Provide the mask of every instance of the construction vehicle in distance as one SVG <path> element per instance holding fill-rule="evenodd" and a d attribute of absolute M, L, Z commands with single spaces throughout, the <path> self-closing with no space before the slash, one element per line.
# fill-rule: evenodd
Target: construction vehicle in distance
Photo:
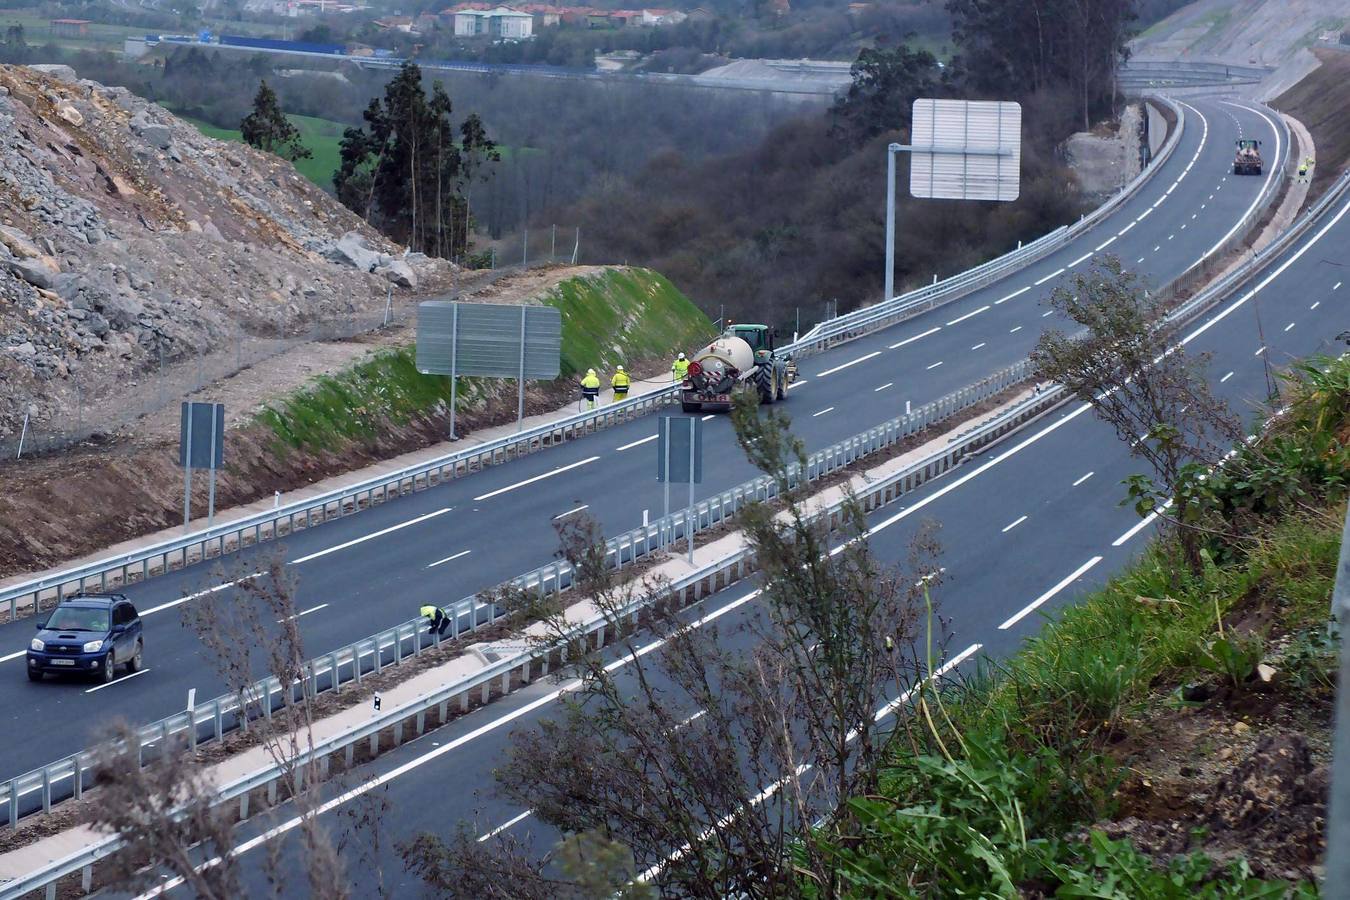
<path fill-rule="evenodd" d="M 773 403 L 786 397 L 788 386 L 796 378 L 797 368 L 790 355 L 779 353 L 774 346 L 774 330 L 763 324 L 730 324 L 722 334 L 708 345 L 692 354 L 687 374 L 682 384 L 681 403 L 684 412 L 729 411 L 735 391 L 753 389 L 757 391 L 761 403 Z"/>
<path fill-rule="evenodd" d="M 1237 148 L 1233 165 L 1233 174 L 1238 175 L 1262 175 L 1263 163 L 1259 150 L 1260 141 L 1252 139 L 1238 139 L 1236 143 Z"/>

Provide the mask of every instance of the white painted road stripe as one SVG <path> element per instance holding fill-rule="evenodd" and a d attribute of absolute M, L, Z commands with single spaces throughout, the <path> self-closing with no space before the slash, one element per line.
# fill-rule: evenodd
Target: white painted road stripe
<path fill-rule="evenodd" d="M 985 346 L 986 346 L 986 342 L 981 342 L 969 348 L 973 351 L 977 350 Z"/>
<path fill-rule="evenodd" d="M 1094 249 L 1094 252 L 1100 252 L 1116 240 L 1116 236 L 1110 236 L 1106 241 L 1099 245 Z"/>
<path fill-rule="evenodd" d="M 362 543 L 422 522 L 441 515 L 450 511 L 452 507 L 446 507 L 398 524 L 343 543 L 294 560 L 291 564 L 300 564 Z M 480 497 L 474 499 L 484 499 Z"/>
<path fill-rule="evenodd" d="M 875 393 L 893 386 L 893 382 L 888 382 L 874 389 Z"/>
<path fill-rule="evenodd" d="M 299 612 L 291 616 L 286 617 L 277 621 L 278 625 L 287 621 L 297 619 L 304 616 L 321 610 L 328 607 L 331 604 L 324 603 Z"/>
<path fill-rule="evenodd" d="M 812 414 L 812 417 L 817 417 L 825 414 L 829 412 L 834 410 L 835 407 L 831 406 Z"/>
<path fill-rule="evenodd" d="M 1084 254 L 1067 265 L 1071 268 L 1076 266 L 1083 261 L 1088 259 L 1092 256 L 1091 252 Z"/>
<path fill-rule="evenodd" d="M 1018 331 L 1022 330 L 1023 326 L 1019 325 L 1009 330 L 1009 333 L 1015 333 Z"/>
<path fill-rule="evenodd" d="M 1065 270 L 1062 266 L 1061 268 L 1034 282 L 1034 284 L 1038 286 L 1062 274 Z"/>
<path fill-rule="evenodd" d="M 991 308 L 990 305 L 985 305 L 946 323 L 948 327 L 955 325 L 983 312 Z"/>
<path fill-rule="evenodd" d="M 1233 371 L 1230 371 L 1220 379 L 1220 383 L 1224 383 L 1232 377 L 1234 373 Z"/>
<path fill-rule="evenodd" d="M 817 377 L 823 377 L 848 368 L 852 366 L 866 361 L 880 355 L 880 351 L 875 351 L 863 356 L 830 369 L 817 373 Z"/>
<path fill-rule="evenodd" d="M 589 504 L 584 504 L 553 517 L 554 521 L 571 515 L 589 508 Z"/>
<path fill-rule="evenodd" d="M 480 501 L 500 495 L 579 467 L 583 466 L 600 459 L 600 456 L 592 456 L 571 464 L 557 468 L 545 473 L 473 498 L 476 501 Z"/>
<path fill-rule="evenodd" d="M 616 451 L 623 451 L 658 439 L 659 434 L 654 434 L 649 436 L 629 443 L 616 448 Z"/>
<path fill-rule="evenodd" d="M 1310 310 L 1314 310 L 1320 305 L 1320 301 L 1316 301 L 1310 306 Z"/>
<path fill-rule="evenodd" d="M 86 694 L 95 692 L 124 682 L 150 671 L 150 668 L 144 668 L 126 675 L 121 678 L 85 690 Z"/>
<path fill-rule="evenodd" d="M 1002 533 L 1006 533 L 1014 528 L 1023 522 L 1027 520 L 1028 516 L 1027 515 L 1023 515 L 1006 526 L 1002 529 Z"/>
<path fill-rule="evenodd" d="M 893 344 L 889 345 L 889 349 L 895 349 L 937 332 L 942 329 L 940 327 L 934 327 L 926 331 Z"/>
<path fill-rule="evenodd" d="M 935 363 L 926 367 L 927 370 L 931 370 L 942 365 L 943 364 L 942 360 Z"/>
<path fill-rule="evenodd" d="M 1026 617 L 1075 581 L 1103 559 L 1101 556 L 1094 556 L 1068 576 L 999 626 L 999 630 L 1007 630 Z"/>
<path fill-rule="evenodd" d="M 994 305 L 999 305 L 1020 295 L 1030 290 L 1030 286 L 1026 286 L 1005 296 L 998 300 L 996 300 Z"/>
<path fill-rule="evenodd" d="M 1113 547 L 1119 547 L 1126 543 L 1155 520 L 1158 516 L 1158 512 L 1152 512 L 1111 543 Z"/>
<path fill-rule="evenodd" d="M 1288 332 L 1295 326 L 1295 322 L 1291 322 L 1284 328 L 1284 332 Z"/>
<path fill-rule="evenodd" d="M 712 419 L 715 418 L 715 415 L 711 414 L 702 417 L 702 421 L 707 421 Z"/>
<path fill-rule="evenodd" d="M 428 564 L 426 568 L 431 568 L 462 557 L 469 554 L 471 550 L 463 550 L 452 555 Z"/>
<path fill-rule="evenodd" d="M 1095 473 L 1094 471 L 1090 471 L 1079 478 L 1072 483 L 1073 488 L 1078 486 L 1093 476 Z"/>
<path fill-rule="evenodd" d="M 497 827 L 477 838 L 477 842 L 481 843 L 485 842 L 510 828 L 528 817 L 532 814 L 532 810 L 527 810 Z"/>

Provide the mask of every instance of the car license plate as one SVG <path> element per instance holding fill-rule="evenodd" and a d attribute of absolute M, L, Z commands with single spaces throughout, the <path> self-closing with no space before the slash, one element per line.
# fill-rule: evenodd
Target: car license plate
<path fill-rule="evenodd" d="M 59 666 L 73 666 L 76 661 L 69 659 L 55 659 L 51 660 L 51 664 Z"/>

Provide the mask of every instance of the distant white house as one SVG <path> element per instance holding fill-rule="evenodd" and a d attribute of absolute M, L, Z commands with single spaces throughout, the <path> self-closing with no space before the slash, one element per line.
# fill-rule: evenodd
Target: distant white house
<path fill-rule="evenodd" d="M 534 18 L 531 14 L 517 11 L 507 7 L 498 7 L 488 10 L 457 10 L 454 15 L 454 35 L 467 37 L 484 35 L 506 39 L 517 40 L 529 39 L 533 37 L 533 26 Z"/>

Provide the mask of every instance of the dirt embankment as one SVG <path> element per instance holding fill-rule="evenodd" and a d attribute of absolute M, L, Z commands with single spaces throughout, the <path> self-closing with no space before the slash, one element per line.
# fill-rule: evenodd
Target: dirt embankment
<path fill-rule="evenodd" d="M 225 403 L 229 417 L 225 445 L 226 466 L 216 482 L 217 510 L 243 504 L 443 441 L 448 426 L 447 381 L 417 375 L 409 363 L 414 331 L 406 325 L 347 340 L 309 343 L 203 390 L 195 399 Z M 178 421 L 174 410 L 141 420 L 134 432 L 97 445 L 87 443 L 55 455 L 0 462 L 0 578 L 49 566 L 182 522 L 182 471 L 177 465 Z M 563 376 L 552 382 L 528 382 L 525 400 L 526 416 L 553 411 L 576 399 L 575 370 L 592 365 L 607 373 L 620 361 L 638 378 L 666 371 L 671 351 L 711 328 L 705 316 L 657 274 L 641 270 L 572 267 L 510 275 L 486 274 L 465 279 L 460 299 L 502 303 L 550 303 L 561 308 L 564 319 Z M 456 430 L 463 436 L 478 428 L 515 421 L 517 400 L 515 382 L 460 379 Z M 205 478 L 194 479 L 194 507 L 198 515 L 206 506 Z"/>
<path fill-rule="evenodd" d="M 1331 49 L 1313 50 L 1321 65 L 1286 92 L 1273 101 L 1273 106 L 1301 121 L 1311 134 L 1316 148 L 1316 163 L 1309 195 L 1310 199 L 1320 196 L 1350 163 L 1350 53 Z"/>
<path fill-rule="evenodd" d="M 450 264 L 404 253 L 277 157 L 203 136 L 196 128 L 130 92 L 80 79 L 67 67 L 0 66 L 0 383 L 0 445 L 12 452 L 26 416 L 30 433 L 68 440 L 123 424 L 107 412 L 130 393 L 144 392 L 147 373 L 197 362 L 228 347 L 236 351 L 249 339 L 293 337 L 315 323 L 378 317 L 392 284 L 400 300 L 442 288 L 454 274 Z"/>

